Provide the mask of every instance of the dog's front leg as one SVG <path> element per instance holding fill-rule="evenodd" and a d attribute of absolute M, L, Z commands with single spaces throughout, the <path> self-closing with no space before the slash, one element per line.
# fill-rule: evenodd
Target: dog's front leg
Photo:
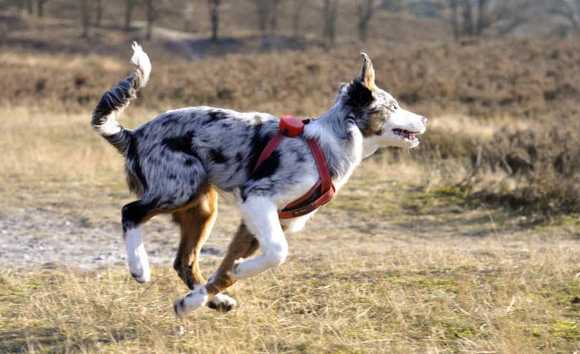
<path fill-rule="evenodd" d="M 195 309 L 203 307 L 214 296 L 228 287 L 234 284 L 236 280 L 257 275 L 284 262 L 287 256 L 288 248 L 284 233 L 279 221 L 276 205 L 266 198 L 248 198 L 245 202 L 240 204 L 240 210 L 245 221 L 240 227 L 232 243 L 224 260 L 215 274 L 205 286 L 198 285 L 186 296 L 177 300 L 174 305 L 175 313 L 180 316 Z M 257 249 L 259 245 L 262 249 L 262 254 L 258 257 L 235 264 L 236 260 L 251 256 Z M 223 309 L 227 311 L 228 307 Z"/>
<path fill-rule="evenodd" d="M 177 315 L 181 316 L 188 312 L 201 307 L 206 303 L 211 308 L 221 311 L 226 312 L 230 310 L 235 306 L 236 301 L 220 293 L 237 281 L 231 278 L 231 270 L 237 260 L 250 257 L 256 252 L 259 247 L 258 241 L 249 231 L 243 222 L 239 227 L 228 249 L 227 253 L 218 269 L 210 278 L 207 284 L 203 288 L 199 286 L 195 287 L 187 296 L 177 299 L 174 304 L 174 309 Z"/>
<path fill-rule="evenodd" d="M 240 209 L 245 223 L 250 231 L 254 234 L 258 241 L 262 250 L 262 254 L 256 258 L 239 262 L 232 268 L 231 277 L 234 279 L 241 279 L 255 276 L 267 270 L 278 266 L 284 262 L 288 253 L 288 245 L 278 217 L 277 207 L 269 198 L 261 197 L 255 197 L 253 198 L 248 198 L 245 202 L 240 204 Z"/>

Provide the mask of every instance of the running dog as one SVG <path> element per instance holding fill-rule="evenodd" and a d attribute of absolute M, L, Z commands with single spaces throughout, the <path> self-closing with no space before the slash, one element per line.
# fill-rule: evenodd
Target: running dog
<path fill-rule="evenodd" d="M 317 166 L 306 140 L 315 140 L 324 156 L 334 187 L 338 191 L 347 181 L 361 160 L 373 154 L 378 148 L 390 146 L 413 148 L 419 145 L 418 136 L 426 131 L 427 119 L 402 108 L 390 94 L 376 86 L 374 69 L 369 56 L 363 53 L 362 73 L 351 82 L 342 84 L 334 105 L 328 111 L 305 126 L 301 137 L 283 139 L 267 159 L 256 168 L 257 161 L 265 146 L 279 131 L 279 119 L 269 114 L 256 112 L 242 113 L 222 108 L 194 107 L 168 111 L 132 130 L 125 129 L 115 120 L 136 96 L 138 90 L 146 85 L 152 69 L 148 55 L 134 42 L 131 61 L 137 67 L 131 74 L 103 95 L 93 113 L 91 126 L 126 158 L 126 174 L 129 188 L 139 199 L 122 207 L 122 227 L 131 275 L 139 282 L 149 282 L 150 269 L 142 238 L 141 226 L 156 214 L 171 214 L 181 229 L 181 238 L 174 264 L 175 270 L 191 291 L 174 302 L 175 313 L 179 316 L 204 306 L 227 312 L 236 304 L 235 300 L 220 293 L 240 279 L 252 277 L 282 264 L 288 255 L 288 246 L 284 232 L 299 231 L 315 211 L 293 219 L 279 219 L 278 211 L 310 190 L 319 180 Z M 241 223 L 220 266 L 206 283 L 197 265 L 199 252 L 210 233 L 217 216 L 218 191 L 234 195 L 242 216 Z M 262 253 L 251 259 L 259 248 Z"/>

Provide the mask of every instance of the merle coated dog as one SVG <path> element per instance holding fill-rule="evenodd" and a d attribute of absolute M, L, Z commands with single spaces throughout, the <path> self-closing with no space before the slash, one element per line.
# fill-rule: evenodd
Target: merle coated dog
<path fill-rule="evenodd" d="M 255 276 L 284 262 L 289 251 L 284 232 L 298 231 L 315 212 L 293 219 L 279 220 L 277 211 L 304 194 L 318 181 L 317 167 L 307 144 L 303 138 L 284 139 L 270 157 L 254 171 L 257 160 L 266 144 L 278 131 L 278 118 L 266 113 L 242 113 L 222 108 L 194 107 L 168 111 L 131 131 L 122 127 L 116 119 L 148 81 L 151 70 L 150 59 L 137 43 L 133 43 L 134 54 L 131 61 L 137 66 L 133 73 L 104 94 L 93 113 L 92 126 L 126 158 L 126 171 L 129 188 L 139 199 L 122 207 L 122 224 L 131 275 L 139 282 L 150 281 L 150 269 L 141 234 L 141 225 L 157 214 L 170 213 L 181 228 L 181 239 L 174 265 L 178 274 L 191 290 L 188 295 L 178 299 L 173 306 L 178 316 L 204 306 L 224 311 L 231 310 L 236 300 L 220 293 L 239 279 Z M 306 125 L 303 136 L 317 141 L 322 150 L 337 191 L 343 186 L 360 162 L 381 147 L 394 146 L 413 148 L 420 144 L 416 136 L 425 133 L 427 119 L 402 108 L 392 96 L 375 85 L 375 74 L 370 58 L 363 53 L 362 73 L 351 82 L 341 86 L 335 103 L 327 112 Z M 197 261 L 200 249 L 210 233 L 217 216 L 217 190 L 235 196 L 243 219 L 220 266 L 207 283 L 200 273 Z M 259 248 L 262 253 L 251 259 Z"/>

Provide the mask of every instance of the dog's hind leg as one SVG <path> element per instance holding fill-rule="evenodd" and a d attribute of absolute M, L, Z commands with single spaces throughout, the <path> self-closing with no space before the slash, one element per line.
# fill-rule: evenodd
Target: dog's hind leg
<path fill-rule="evenodd" d="M 203 306 L 202 299 L 212 299 L 206 304 L 211 308 L 225 312 L 230 311 L 235 305 L 235 300 L 219 293 L 234 284 L 236 280 L 231 277 L 231 271 L 236 261 L 240 259 L 250 257 L 258 250 L 259 246 L 258 241 L 248 229 L 243 222 L 239 227 L 229 247 L 226 255 L 216 272 L 210 278 L 208 283 L 204 286 L 200 286 L 185 297 L 177 299 L 174 305 L 175 312 L 179 317 L 190 311 Z"/>
<path fill-rule="evenodd" d="M 150 281 L 150 271 L 148 259 L 143 243 L 141 231 L 141 225 L 156 215 L 164 213 L 172 213 L 181 210 L 190 208 L 198 198 L 198 194 L 202 190 L 201 183 L 182 184 L 179 189 L 170 191 L 156 190 L 152 192 L 145 193 L 142 199 L 125 205 L 122 210 L 122 218 L 123 234 L 126 245 L 128 262 L 131 274 L 138 282 L 142 283 Z"/>
<path fill-rule="evenodd" d="M 173 219 L 180 225 L 181 231 L 181 238 L 174 264 L 174 268 L 179 276 L 190 289 L 193 289 L 195 284 L 204 284 L 205 281 L 200 271 L 198 263 L 198 259 L 201 248 L 209 236 L 215 222 L 217 214 L 218 195 L 214 188 L 209 188 L 205 193 L 200 196 L 194 207 L 173 213 Z"/>

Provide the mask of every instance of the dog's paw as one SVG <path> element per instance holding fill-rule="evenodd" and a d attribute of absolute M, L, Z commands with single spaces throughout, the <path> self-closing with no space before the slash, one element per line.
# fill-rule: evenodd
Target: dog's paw
<path fill-rule="evenodd" d="M 216 294 L 207 304 L 208 307 L 215 310 L 219 312 L 228 312 L 232 310 L 237 304 L 236 300 L 224 294 Z"/>
<path fill-rule="evenodd" d="M 203 307 L 207 304 L 209 296 L 207 291 L 204 285 L 196 284 L 193 289 L 189 294 L 182 298 L 178 298 L 174 303 L 174 311 L 178 317 L 182 317 L 189 312 Z"/>
<path fill-rule="evenodd" d="M 125 235 L 126 248 L 127 254 L 127 259 L 131 274 L 135 280 L 141 283 L 149 282 L 151 278 L 150 269 L 148 258 L 142 239 L 141 232 L 141 228 L 128 229 Z"/>
<path fill-rule="evenodd" d="M 139 247 L 133 255 L 129 257 L 128 262 L 130 270 L 131 275 L 137 282 L 142 283 L 149 282 L 151 278 L 151 273 L 147 255 L 144 247 Z"/>

